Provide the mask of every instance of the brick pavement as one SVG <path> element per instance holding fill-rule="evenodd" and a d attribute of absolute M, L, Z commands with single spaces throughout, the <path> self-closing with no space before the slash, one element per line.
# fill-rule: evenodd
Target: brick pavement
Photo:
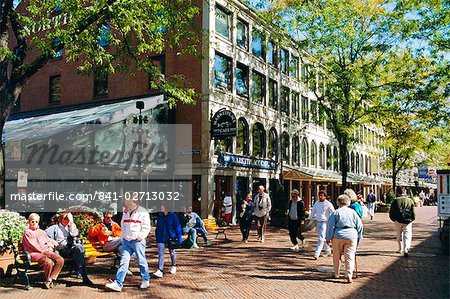
<path fill-rule="evenodd" d="M 152 279 L 150 289 L 143 291 L 137 289 L 140 280 L 137 264 L 133 264 L 132 271 L 136 274 L 126 279 L 123 293 L 113 293 L 105 291 L 103 287 L 114 274 L 109 268 L 110 261 L 102 261 L 88 269 L 97 288 L 79 286 L 72 277 L 62 277 L 67 287 L 60 287 L 50 290 L 44 290 L 36 282 L 32 290 L 26 291 L 12 285 L 11 279 L 3 279 L 0 294 L 1 298 L 117 298 L 133 297 L 148 298 L 449 298 L 449 258 L 441 254 L 440 246 L 436 233 L 437 226 L 436 207 L 422 207 L 417 210 L 418 217 L 413 229 L 413 247 L 410 257 L 406 259 L 394 252 L 397 248 L 393 223 L 388 220 L 388 214 L 377 213 L 374 221 L 364 220 L 365 228 L 364 238 L 358 251 L 358 263 L 359 277 L 350 285 L 332 277 L 332 258 L 321 257 L 317 261 L 312 258 L 315 242 L 315 232 L 306 232 L 307 242 L 305 247 L 297 253 L 291 252 L 287 229 L 269 228 L 266 243 L 256 242 L 256 234 L 253 230 L 248 244 L 240 242 L 241 237 L 237 228 L 230 231 L 229 240 L 213 240 L 213 246 L 195 250 L 182 250 L 178 252 L 178 271 L 176 275 L 167 274 L 163 279 Z M 152 236 L 147 253 L 151 271 L 156 271 L 156 250 Z M 34 281 L 42 280 L 42 276 L 34 275 Z M 170 266 L 168 254 L 165 262 Z"/>

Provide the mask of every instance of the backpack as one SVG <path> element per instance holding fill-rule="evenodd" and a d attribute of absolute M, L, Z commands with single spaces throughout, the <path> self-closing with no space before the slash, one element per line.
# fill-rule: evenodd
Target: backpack
<path fill-rule="evenodd" d="M 181 246 L 182 248 L 191 249 L 193 247 L 194 243 L 191 237 L 188 237 L 187 239 L 182 242 Z"/>
<path fill-rule="evenodd" d="M 398 222 L 405 224 L 408 224 L 414 221 L 414 215 L 413 208 L 411 207 L 407 207 L 399 206 L 399 217 Z"/>

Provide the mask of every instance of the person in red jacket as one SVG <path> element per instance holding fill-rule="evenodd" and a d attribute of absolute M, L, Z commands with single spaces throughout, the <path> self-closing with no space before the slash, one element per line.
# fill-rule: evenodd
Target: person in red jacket
<path fill-rule="evenodd" d="M 102 247 L 104 251 L 118 251 L 122 254 L 122 246 L 121 229 L 120 225 L 112 220 L 113 212 L 104 212 L 103 222 L 89 228 L 88 233 L 90 237 L 97 240 Z"/>

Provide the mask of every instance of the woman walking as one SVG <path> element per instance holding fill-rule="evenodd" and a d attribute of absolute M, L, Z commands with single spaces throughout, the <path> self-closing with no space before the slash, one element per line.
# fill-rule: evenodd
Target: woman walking
<path fill-rule="evenodd" d="M 247 243 L 248 241 L 249 234 L 251 227 L 253 216 L 254 204 L 252 200 L 252 195 L 251 193 L 247 193 L 241 205 L 242 211 L 240 214 L 240 228 L 243 238 L 243 242 Z"/>

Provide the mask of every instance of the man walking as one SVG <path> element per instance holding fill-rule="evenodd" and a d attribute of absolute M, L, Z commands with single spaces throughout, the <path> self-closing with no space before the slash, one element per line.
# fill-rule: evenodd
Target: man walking
<path fill-rule="evenodd" d="M 255 221 L 257 226 L 258 234 L 258 239 L 261 243 L 265 241 L 265 232 L 269 215 L 271 208 L 271 202 L 270 198 L 268 194 L 264 192 L 265 190 L 264 186 L 260 185 L 258 188 L 258 194 L 254 198 L 255 207 L 254 209 Z"/>
<path fill-rule="evenodd" d="M 408 257 L 411 245 L 412 239 L 412 224 L 415 219 L 414 203 L 413 200 L 403 195 L 403 188 L 397 185 L 396 192 L 396 197 L 393 201 L 389 212 L 389 216 L 392 221 L 394 221 L 396 228 L 396 236 L 398 244 L 398 253 L 403 253 L 404 257 Z"/>
<path fill-rule="evenodd" d="M 374 190 L 370 190 L 368 195 L 367 196 L 367 200 L 369 207 L 368 206 L 369 212 L 369 214 L 371 218 L 372 221 L 374 216 L 375 211 L 376 201 L 377 200 L 376 196 L 373 191 Z"/>
<path fill-rule="evenodd" d="M 291 192 L 292 197 L 289 203 L 288 222 L 289 235 L 292 243 L 294 245 L 291 249 L 298 252 L 299 248 L 297 238 L 299 238 L 303 247 L 304 242 L 304 238 L 302 232 L 301 223 L 305 215 L 305 210 L 303 201 L 299 197 L 299 192 L 297 189 L 293 189 Z"/>
<path fill-rule="evenodd" d="M 325 190 L 319 190 L 319 200 L 315 202 L 313 206 L 310 214 L 306 222 L 308 225 L 311 219 L 312 220 L 314 216 L 316 216 L 316 220 L 318 235 L 318 240 L 314 255 L 314 259 L 318 259 L 324 246 L 325 250 L 327 256 L 331 255 L 331 250 L 330 246 L 326 242 L 326 227 L 329 216 L 334 212 L 334 208 L 331 202 L 325 199 L 327 195 Z"/>
<path fill-rule="evenodd" d="M 140 286 L 141 289 L 145 289 L 149 287 L 149 281 L 150 277 L 149 272 L 148 265 L 145 254 L 146 242 L 145 240 L 150 231 L 150 219 L 149 214 L 145 208 L 139 206 L 137 202 L 130 199 L 124 201 L 124 212 L 121 223 L 122 229 L 123 247 L 122 251 L 123 251 L 120 262 L 120 265 L 116 275 L 116 279 L 112 282 L 106 285 L 106 288 L 119 292 L 122 290 L 124 280 L 128 270 L 130 259 L 132 254 L 135 253 L 137 258 L 142 279 L 142 282 Z"/>

